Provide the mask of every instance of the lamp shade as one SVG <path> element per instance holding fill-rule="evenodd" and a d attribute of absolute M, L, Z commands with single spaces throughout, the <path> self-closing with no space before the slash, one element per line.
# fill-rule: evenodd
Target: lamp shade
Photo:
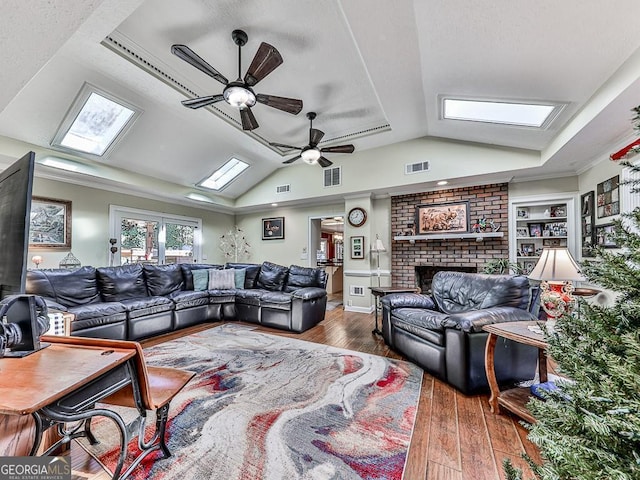
<path fill-rule="evenodd" d="M 381 239 L 376 235 L 376 239 L 371 248 L 372 251 L 377 252 L 383 252 L 387 251 Z"/>
<path fill-rule="evenodd" d="M 549 248 L 544 248 L 540 258 L 528 277 L 533 280 L 550 281 L 583 281 L 587 279 L 581 273 L 579 267 L 566 247 L 551 247 Z"/>

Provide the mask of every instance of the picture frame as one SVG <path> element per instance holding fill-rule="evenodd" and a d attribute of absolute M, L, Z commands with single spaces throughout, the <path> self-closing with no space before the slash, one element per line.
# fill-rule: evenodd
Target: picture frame
<path fill-rule="evenodd" d="M 527 224 L 529 232 L 529 236 L 532 237 L 542 237 L 543 227 L 542 223 L 531 223 Z"/>
<path fill-rule="evenodd" d="M 530 274 L 533 269 L 534 269 L 537 262 L 535 261 L 526 261 L 524 262 L 523 263 L 523 269 L 525 274 Z"/>
<path fill-rule="evenodd" d="M 29 226 L 29 249 L 71 250 L 72 224 L 72 201 L 32 196 Z"/>
<path fill-rule="evenodd" d="M 566 209 L 566 205 L 555 205 L 550 207 L 550 215 L 552 218 L 565 217 L 566 217 L 567 213 Z"/>
<path fill-rule="evenodd" d="M 523 219 L 528 219 L 529 217 L 529 208 L 527 207 L 517 207 L 516 212 L 516 216 L 518 220 Z"/>
<path fill-rule="evenodd" d="M 350 236 L 351 254 L 351 259 L 364 259 L 365 254 L 364 243 L 364 236 Z"/>
<path fill-rule="evenodd" d="M 614 226 L 613 222 L 608 224 L 596 225 L 595 229 L 595 233 L 596 241 L 597 246 L 604 248 L 619 248 L 614 237 Z"/>
<path fill-rule="evenodd" d="M 529 237 L 529 230 L 526 228 L 528 227 L 517 227 L 516 230 L 516 237 Z"/>
<path fill-rule="evenodd" d="M 617 175 L 597 184 L 596 190 L 597 210 L 597 218 L 603 218 L 619 214 L 620 212 L 619 189 L 619 175 Z"/>
<path fill-rule="evenodd" d="M 521 251 L 521 256 L 534 256 L 535 254 L 535 244 L 533 243 L 524 243 L 520 245 Z"/>
<path fill-rule="evenodd" d="M 272 217 L 270 218 L 262 218 L 262 240 L 266 240 L 285 239 L 285 217 Z"/>
<path fill-rule="evenodd" d="M 469 233 L 470 223 L 470 212 L 469 201 L 461 201 L 459 202 L 436 204 L 422 204 L 416 206 L 415 215 L 416 235 L 428 234 L 457 233 Z"/>
<path fill-rule="evenodd" d="M 592 249 L 596 243 L 595 230 L 593 226 L 595 225 L 595 193 L 593 190 L 582 195 L 581 196 L 581 251 L 582 257 L 588 257 L 592 256 Z"/>

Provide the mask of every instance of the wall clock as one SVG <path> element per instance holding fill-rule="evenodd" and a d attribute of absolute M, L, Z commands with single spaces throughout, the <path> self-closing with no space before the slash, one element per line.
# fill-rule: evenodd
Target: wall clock
<path fill-rule="evenodd" d="M 350 210 L 348 214 L 348 221 L 351 225 L 355 227 L 359 227 L 363 225 L 366 221 L 367 215 L 366 211 L 362 208 L 356 207 Z"/>

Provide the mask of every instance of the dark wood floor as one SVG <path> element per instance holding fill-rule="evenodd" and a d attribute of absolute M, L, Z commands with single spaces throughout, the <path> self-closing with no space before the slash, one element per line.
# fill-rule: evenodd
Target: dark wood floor
<path fill-rule="evenodd" d="M 423 381 L 417 417 L 404 479 L 437 480 L 490 480 L 503 479 L 502 462 L 506 457 L 525 470 L 525 478 L 534 478 L 520 454 L 526 452 L 539 462 L 538 450 L 526 439 L 527 431 L 519 423 L 517 418 L 507 414 L 495 415 L 489 411 L 487 395 L 465 396 L 446 384 L 425 373 Z M 373 315 L 345 312 L 340 307 L 326 313 L 325 321 L 301 335 L 259 327 L 263 332 L 399 359 L 403 357 L 389 350 L 380 338 L 371 334 L 374 321 Z M 78 479 L 105 480 L 110 478 L 92 458 L 75 444 L 71 447 L 72 464 Z M 206 324 L 144 342 L 145 347 L 217 325 Z"/>

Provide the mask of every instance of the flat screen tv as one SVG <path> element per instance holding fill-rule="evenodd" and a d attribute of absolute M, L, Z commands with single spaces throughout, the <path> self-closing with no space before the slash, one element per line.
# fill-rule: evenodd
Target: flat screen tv
<path fill-rule="evenodd" d="M 0 173 L 0 300 L 9 295 L 25 293 L 25 289 L 27 265 L 30 215 L 33 181 L 35 156 L 34 152 L 30 152 Z"/>

